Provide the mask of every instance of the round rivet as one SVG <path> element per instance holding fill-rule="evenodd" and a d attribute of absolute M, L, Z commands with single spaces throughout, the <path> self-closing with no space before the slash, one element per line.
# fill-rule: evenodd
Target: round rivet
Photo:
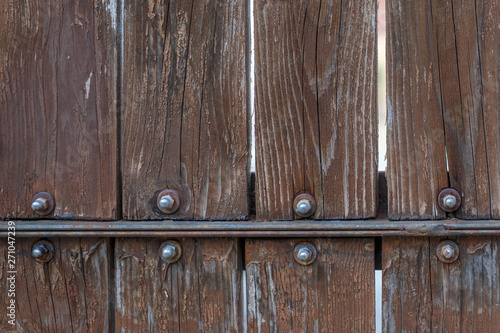
<path fill-rule="evenodd" d="M 458 259 L 459 253 L 459 249 L 458 245 L 454 242 L 449 240 L 446 240 L 439 243 L 436 250 L 437 257 L 443 262 L 446 263 L 451 263 Z"/>
<path fill-rule="evenodd" d="M 450 188 L 446 188 L 442 190 L 441 190 L 439 194 L 437 199 L 439 207 L 444 211 L 447 212 L 453 212 L 457 210 L 460 206 L 461 204 L 461 198 L 460 194 L 456 189 Z"/>
<path fill-rule="evenodd" d="M 173 263 L 177 262 L 180 258 L 182 254 L 182 249 L 179 243 L 175 241 L 171 240 L 162 243 L 160 247 L 160 256 L 163 261 L 167 263 Z"/>
<path fill-rule="evenodd" d="M 42 240 L 35 243 L 32 248 L 31 254 L 33 258 L 39 262 L 44 263 L 49 261 L 53 258 L 54 254 L 54 248 L 53 244 L 48 241 L 44 240 Z"/>
<path fill-rule="evenodd" d="M 301 217 L 308 217 L 314 214 L 316 207 L 316 203 L 314 197 L 307 193 L 302 193 L 298 195 L 295 197 L 293 205 L 294 205 L 294 210 L 297 215 Z"/>
<path fill-rule="evenodd" d="M 163 212 L 167 214 L 172 214 L 176 212 L 179 207 L 180 203 L 180 199 L 179 196 L 176 191 L 172 190 L 164 190 L 158 195 L 157 202 L 158 208 Z"/>
<path fill-rule="evenodd" d="M 306 242 L 302 242 L 302 243 L 297 244 L 294 249 L 294 255 L 295 259 L 299 264 L 304 265 L 308 265 L 314 262 L 317 256 L 317 252 L 315 247 L 311 244 Z"/>
<path fill-rule="evenodd" d="M 39 192 L 33 197 L 31 205 L 32 210 L 37 214 L 40 215 L 45 216 L 43 215 L 48 215 L 53 211 L 54 207 L 54 200 L 51 194 L 50 194 L 46 192 Z"/>

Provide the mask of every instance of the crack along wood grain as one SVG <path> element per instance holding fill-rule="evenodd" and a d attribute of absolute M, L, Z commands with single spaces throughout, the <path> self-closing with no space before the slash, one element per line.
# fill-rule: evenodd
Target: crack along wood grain
<path fill-rule="evenodd" d="M 106 332 L 110 331 L 109 320 L 113 311 L 110 294 L 108 290 L 110 284 L 110 265 L 109 238 L 55 238 L 47 239 L 55 246 L 54 258 L 47 263 L 40 263 L 31 258 L 31 251 L 33 244 L 40 239 L 29 238 L 16 240 L 16 249 L 15 253 L 17 274 L 15 279 L 16 307 L 16 327 L 8 324 L 7 310 L 0 311 L 0 332 Z M 10 275 L 7 271 L 7 246 L 1 246 L 0 251 L 0 282 L 1 300 L 2 308 L 6 310 L 9 299 L 7 291 L 8 285 L 6 279 Z"/>
<path fill-rule="evenodd" d="M 392 219 L 426 219 L 445 218 L 445 213 L 437 206 L 436 197 L 441 187 L 451 186 L 459 190 L 462 195 L 462 207 L 455 213 L 459 218 L 470 219 L 498 218 L 500 211 L 500 93 L 500 1 L 440 1 L 436 0 L 416 1 L 398 1 L 387 1 L 387 20 L 388 130 L 388 163 L 387 174 L 389 193 L 389 214 Z M 447 164 L 449 171 L 449 180 L 447 176 Z"/>
<path fill-rule="evenodd" d="M 306 1 L 277 1 L 255 0 L 255 102 L 256 124 L 256 213 L 258 219 L 290 220 L 294 218 L 292 207 L 294 197 L 298 191 L 306 190 L 314 196 L 317 202 L 317 209 L 314 218 L 321 219 L 375 217 L 377 207 L 377 117 L 376 94 L 376 24 L 377 0 L 361 1 L 320 0 Z"/>
<path fill-rule="evenodd" d="M 179 0 L 151 2 L 124 0 L 123 113 L 123 205 L 124 217 L 128 219 L 245 219 L 248 215 L 247 184 L 249 159 L 247 134 L 246 67 L 246 0 L 210 0 L 206 1 L 188 0 Z M 156 202 L 159 192 L 168 188 L 178 191 L 181 198 L 180 208 L 175 214 L 167 215 L 158 210 Z"/>
<path fill-rule="evenodd" d="M 241 256 L 237 239 L 177 239 L 182 247 L 182 255 L 179 261 L 169 265 L 163 262 L 159 255 L 160 246 L 163 240 L 155 238 L 138 238 L 134 239 L 117 239 L 115 256 L 116 266 L 116 332 L 242 332 L 241 263 Z"/>
<path fill-rule="evenodd" d="M 47 218 L 112 219 L 121 218 L 117 208 L 117 176 L 116 49 L 117 17 L 116 6 L 112 0 L 80 1 L 52 1 L 31 0 L 27 1 L 1 1 L 0 6 L 0 106 L 0 132 L 2 136 L 0 147 L 0 216 L 12 218 L 35 218 L 30 206 L 33 195 L 41 191 L 51 192 L 55 199 L 55 211 Z"/>
<path fill-rule="evenodd" d="M 245 252 L 247 283 L 248 315 L 248 332 L 375 332 L 374 239 L 338 239 L 316 238 L 308 240 L 316 247 L 318 254 L 317 260 L 307 267 L 297 263 L 294 258 L 294 246 L 304 240 L 296 239 L 267 240 L 257 239 L 246 241 Z"/>
<path fill-rule="evenodd" d="M 451 238 L 459 245 L 460 255 L 455 263 L 448 264 L 442 263 L 436 256 L 436 247 L 443 238 L 388 238 L 383 240 L 383 324 L 384 332 L 497 332 L 500 325 L 500 268 L 499 253 L 500 237 L 470 236 L 466 237 Z"/>

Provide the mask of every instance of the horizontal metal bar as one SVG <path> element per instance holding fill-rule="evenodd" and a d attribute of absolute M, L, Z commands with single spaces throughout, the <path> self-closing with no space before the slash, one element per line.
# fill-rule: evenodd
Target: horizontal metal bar
<path fill-rule="evenodd" d="M 322 237 L 358 237 L 391 236 L 449 236 L 472 235 L 500 235 L 500 220 L 460 220 L 456 219 L 423 221 L 393 221 L 383 218 L 363 220 L 287 221 L 191 221 L 116 221 L 110 222 L 47 220 L 28 221 L 24 220 L 15 220 L 16 237 L 165 237 Z M 7 221 L 0 222 L 0 236 L 5 237 L 9 231 Z"/>

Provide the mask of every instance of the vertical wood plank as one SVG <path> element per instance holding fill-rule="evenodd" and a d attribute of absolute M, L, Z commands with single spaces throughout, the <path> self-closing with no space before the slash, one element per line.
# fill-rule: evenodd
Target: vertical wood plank
<path fill-rule="evenodd" d="M 49 192 L 54 196 L 56 204 L 51 218 L 108 219 L 118 218 L 117 205 L 117 173 L 116 48 L 116 2 L 112 0 L 78 1 L 50 1 L 31 0 L 27 1 L 2 1 L 0 5 L 0 92 L 0 131 L 2 135 L 0 146 L 0 206 L 0 216 L 12 218 L 35 218 L 30 206 L 33 195 L 41 191 Z"/>
<path fill-rule="evenodd" d="M 308 191 L 316 198 L 317 206 L 314 218 L 322 219 L 345 218 L 365 218 L 376 216 L 377 150 L 376 67 L 376 23 L 377 1 L 373 0 L 359 2 L 350 0 L 276 1 L 254 0 L 255 42 L 255 58 L 256 166 L 256 201 L 257 219 L 293 219 L 293 200 L 298 191 Z"/>
<path fill-rule="evenodd" d="M 383 244 L 383 326 L 385 332 L 497 332 L 500 324 L 500 268 L 499 253 L 500 237 L 478 237 L 469 236 L 452 239 L 459 245 L 460 255 L 455 263 L 445 264 L 436 257 L 437 244 L 443 239 L 437 238 L 406 238 L 384 239 Z"/>
<path fill-rule="evenodd" d="M 55 247 L 54 258 L 47 263 L 40 263 L 31 258 L 31 251 L 33 244 L 39 239 L 25 239 L 17 238 L 16 243 L 16 326 L 14 327 L 7 323 L 6 311 L 0 311 L 0 327 L 2 332 L 109 332 L 109 322 L 112 311 L 110 294 L 108 290 L 110 283 L 110 264 L 109 239 L 83 238 L 60 238 L 48 239 Z M 0 262 L 2 269 L 0 276 L 2 297 L 1 305 L 5 309 L 8 301 L 7 292 L 7 270 L 6 265 L 7 247 L 2 246 L 0 250 L 1 254 Z"/>
<path fill-rule="evenodd" d="M 384 238 L 382 244 L 383 276 L 383 307 L 382 311 L 383 323 L 383 332 L 431 332 L 431 327 L 433 306 L 430 282 L 430 253 L 428 236 L 418 238 Z"/>
<path fill-rule="evenodd" d="M 157 239 L 117 239 L 116 244 L 116 331 L 123 332 L 237 332 L 242 331 L 241 312 L 241 256 L 237 239 L 179 239 L 183 253 L 180 261 L 169 265 L 163 262 L 159 255 L 161 241 Z"/>
<path fill-rule="evenodd" d="M 500 208 L 500 179 L 500 133 L 497 126 L 500 118 L 500 49 L 500 4 L 496 1 L 429 0 L 423 1 L 398 1 L 387 1 L 388 31 L 387 53 L 388 81 L 388 151 L 389 215 L 395 219 L 421 219 L 444 218 L 445 214 L 437 207 L 436 198 L 440 188 L 452 186 L 462 193 L 462 207 L 455 213 L 459 218 L 474 219 L 499 218 Z M 450 175 L 447 180 L 447 166 Z"/>
<path fill-rule="evenodd" d="M 375 328 L 374 275 L 374 239 L 319 239 L 309 240 L 318 250 L 318 257 L 311 265 L 303 266 L 297 263 L 294 258 L 294 246 L 302 241 L 295 239 L 271 240 L 250 239 L 245 242 L 247 284 L 248 310 L 248 332 L 374 332 Z"/>
<path fill-rule="evenodd" d="M 167 188 L 179 191 L 181 202 L 179 210 L 167 218 L 226 219 L 243 219 L 248 216 L 247 185 L 249 154 L 248 155 L 246 96 L 246 0 L 215 0 L 203 1 L 189 0 L 160 1 L 153 3 L 125 0 L 124 27 L 123 117 L 124 121 L 123 162 L 124 216 L 129 219 L 159 219 L 168 217 L 157 208 L 156 201 L 158 193 Z"/>

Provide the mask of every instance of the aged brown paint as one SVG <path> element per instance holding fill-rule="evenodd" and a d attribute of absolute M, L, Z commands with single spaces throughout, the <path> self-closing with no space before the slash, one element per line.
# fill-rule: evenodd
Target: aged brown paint
<path fill-rule="evenodd" d="M 123 332 L 237 332 L 242 331 L 241 276 L 242 270 L 238 239 L 177 239 L 182 247 L 182 256 L 178 262 L 168 265 L 160 259 L 159 250 L 162 239 L 148 238 L 137 238 L 135 239 L 117 239 L 115 256 L 116 270 L 116 331 Z"/>
<path fill-rule="evenodd" d="M 383 327 L 385 332 L 497 332 L 500 324 L 500 264 L 498 259 L 499 253 L 500 237 L 470 236 L 466 237 L 451 238 L 459 245 L 460 253 L 458 260 L 451 264 L 442 263 L 436 256 L 436 248 L 441 238 L 388 238 L 383 240 Z"/>
<path fill-rule="evenodd" d="M 500 136 L 498 126 L 500 119 L 500 4 L 496 1 L 439 1 L 435 0 L 417 1 L 398 1 L 387 1 L 388 135 L 388 164 L 387 173 L 389 192 L 389 216 L 394 219 L 429 219 L 444 218 L 445 214 L 436 204 L 436 197 L 440 188 L 450 186 L 458 189 L 462 194 L 462 207 L 455 213 L 458 217 L 468 219 L 498 218 L 500 214 Z M 448 158 L 449 181 L 447 177 L 446 156 Z"/>
<path fill-rule="evenodd" d="M 246 240 L 245 252 L 247 283 L 248 315 L 248 332 L 375 332 L 375 324 L 374 247 L 374 239 L 338 239 L 317 238 L 306 240 L 315 245 L 319 256 L 310 266 L 302 266 L 294 260 L 294 246 L 305 240 L 297 239 L 266 240 L 260 239 Z"/>
<path fill-rule="evenodd" d="M 293 200 L 298 191 L 306 190 L 313 194 L 317 202 L 316 219 L 352 218 L 375 217 L 377 207 L 377 118 L 376 95 L 376 24 L 377 0 L 363 1 L 318 0 L 308 1 L 275 1 L 255 0 L 255 67 L 256 159 L 256 213 L 258 219 L 294 220 L 292 206 Z"/>
<path fill-rule="evenodd" d="M 128 219 L 245 219 L 248 215 L 249 205 L 247 201 L 248 155 L 246 92 L 246 4 L 244 0 L 224 1 L 220 0 L 198 1 L 175 0 L 153 3 L 125 0 L 124 24 L 123 121 L 123 207 L 124 217 Z M 156 204 L 157 194 L 167 188 L 178 191 L 181 198 L 180 208 L 175 214 L 167 215 L 158 210 Z"/>
<path fill-rule="evenodd" d="M 0 5 L 0 105 L 0 131 L 2 135 L 0 153 L 0 216 L 12 218 L 35 218 L 30 206 L 33 195 L 41 191 L 51 192 L 55 199 L 55 211 L 47 218 L 110 219 L 119 218 L 117 180 L 116 49 L 116 10 L 107 0 L 83 1 L 2 1 Z"/>
<path fill-rule="evenodd" d="M 32 245 L 39 239 L 30 238 L 16 240 L 16 324 L 19 330 L 9 324 L 6 310 L 0 311 L 0 332 L 107 332 L 109 328 L 109 321 L 112 311 L 111 295 L 108 290 L 110 283 L 110 240 L 106 238 L 48 238 L 55 248 L 53 259 L 47 263 L 39 263 L 31 257 Z M 2 308 L 6 309 L 9 298 L 7 294 L 7 246 L 1 246 L 0 251 L 0 282 L 1 300 Z"/>

